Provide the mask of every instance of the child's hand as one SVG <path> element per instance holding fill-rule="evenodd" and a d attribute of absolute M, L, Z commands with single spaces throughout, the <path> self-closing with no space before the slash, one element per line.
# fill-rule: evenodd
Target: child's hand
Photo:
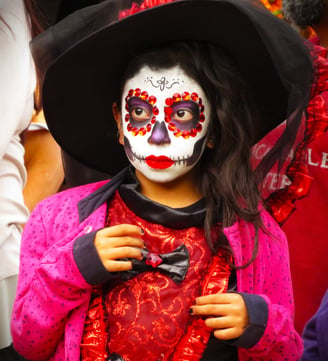
<path fill-rule="evenodd" d="M 141 237 L 143 232 L 138 226 L 127 224 L 123 224 L 115 226 L 109 227 L 99 230 L 96 234 L 94 242 L 97 251 L 102 263 L 107 270 L 111 272 L 126 271 L 132 269 L 132 262 L 119 260 L 125 258 L 134 258 L 140 260 L 143 258 L 139 248 L 145 248 L 144 243 Z"/>
<path fill-rule="evenodd" d="M 236 293 L 219 293 L 216 294 L 198 297 L 194 306 L 192 306 L 192 314 L 200 316 L 208 316 L 205 320 L 206 326 L 214 329 L 214 336 L 219 339 L 226 340 L 236 338 L 242 335 L 248 323 L 248 312 L 242 296 Z"/>

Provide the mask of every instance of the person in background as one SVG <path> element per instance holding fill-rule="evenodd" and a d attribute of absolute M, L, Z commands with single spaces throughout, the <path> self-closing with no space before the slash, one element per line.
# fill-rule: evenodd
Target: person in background
<path fill-rule="evenodd" d="M 12 319 L 12 330 L 15 348 L 26 358 L 37 360 L 174 360 L 254 360 L 297 361 L 301 355 L 302 345 L 293 324 L 293 299 L 290 278 L 287 241 L 281 229 L 262 206 L 256 178 L 250 164 L 251 146 L 287 117 L 287 136 L 270 155 L 278 160 L 281 146 L 289 148 L 291 132 L 297 130 L 312 81 L 312 62 L 303 41 L 289 26 L 272 15 L 259 2 L 234 0 L 145 1 L 140 4 L 109 0 L 76 12 L 36 38 L 32 43 L 33 55 L 43 78 L 43 105 L 48 126 L 54 137 L 66 152 L 87 165 L 116 176 L 109 180 L 69 189 L 44 200 L 35 208 L 24 230 L 18 288 Z M 278 38 L 270 36 L 273 28 Z"/>
<path fill-rule="evenodd" d="M 304 343 L 304 351 L 302 356 L 301 361 L 324 361 L 328 360 L 328 340 L 327 336 L 328 330 L 328 292 L 327 290 L 317 311 L 313 317 L 309 320 L 304 329 L 303 335 L 302 335 Z"/>
<path fill-rule="evenodd" d="M 32 37 L 40 33 L 42 29 L 38 21 L 33 2 L 29 0 L 0 0 L 0 111 L 1 115 L 0 126 L 0 257 L 1 261 L 0 270 L 0 360 L 15 360 L 21 359 L 11 345 L 10 322 L 12 306 L 15 296 L 19 263 L 19 253 L 22 229 L 29 216 L 29 212 L 44 195 L 54 193 L 56 187 L 50 187 L 40 171 L 42 167 L 38 159 L 49 155 L 46 145 L 50 145 L 49 135 L 42 135 L 42 149 L 36 149 L 37 143 L 30 135 L 24 136 L 31 120 L 36 102 L 36 74 L 34 64 L 30 52 L 29 43 Z M 42 184 L 38 184 L 35 180 L 35 173 Z M 36 196 L 36 192 L 42 191 L 46 192 Z M 61 160 L 56 155 L 56 164 Z M 52 168 L 54 159 L 50 159 Z M 22 141 L 26 137 L 26 142 Z"/>
<path fill-rule="evenodd" d="M 303 31 L 310 27 L 314 30 L 317 35 L 314 39 L 310 39 L 315 43 L 327 49 L 328 47 L 328 4 L 327 0 L 282 0 L 282 7 L 285 19 L 298 29 Z"/>
<path fill-rule="evenodd" d="M 47 127 L 44 117 L 43 110 L 33 113 L 31 122 L 23 136 L 23 142 L 25 151 L 24 162 L 27 173 L 27 180 L 23 190 L 24 201 L 30 212 L 32 211 L 38 202 L 61 189 L 64 179 L 64 174 L 60 148 L 54 140 Z"/>
<path fill-rule="evenodd" d="M 11 348 L 10 321 L 12 306 L 15 296 L 19 263 L 19 253 L 22 229 L 28 218 L 29 212 L 24 202 L 23 193 L 23 188 L 26 181 L 26 170 L 24 164 L 24 148 L 20 138 L 21 133 L 27 128 L 31 119 L 34 106 L 34 92 L 36 85 L 36 75 L 32 57 L 30 53 L 29 43 L 32 38 L 29 18 L 22 0 L 0 0 L 1 27 L 0 32 L 0 47 L 1 51 L 0 58 L 0 107 L 1 111 L 0 152 L 0 286 L 0 359 L 11 360 L 11 357 L 15 357 L 14 352 Z"/>

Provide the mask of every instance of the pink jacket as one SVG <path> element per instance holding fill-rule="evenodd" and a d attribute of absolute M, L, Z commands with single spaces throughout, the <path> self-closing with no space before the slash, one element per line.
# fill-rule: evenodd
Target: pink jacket
<path fill-rule="evenodd" d="M 35 360 L 78 361 L 80 356 L 80 345 L 85 317 L 89 304 L 92 287 L 82 276 L 74 260 L 72 251 L 74 240 L 82 235 L 105 227 L 106 202 L 101 205 L 83 221 L 79 221 L 77 202 L 101 186 L 106 182 L 99 182 L 71 189 L 57 194 L 40 203 L 31 215 L 24 231 L 21 250 L 21 258 L 18 288 L 12 318 L 12 333 L 14 346 L 18 352 L 28 359 Z M 267 327 L 261 339 L 254 347 L 247 349 L 239 349 L 239 360 L 268 361 L 299 360 L 303 348 L 300 336 L 296 332 L 293 325 L 293 317 L 294 307 L 290 274 L 288 249 L 285 235 L 266 211 L 262 211 L 263 222 L 268 232 L 260 231 L 258 256 L 252 264 L 243 269 L 237 270 L 237 288 L 238 292 L 254 293 L 263 297 L 267 303 L 269 312 Z M 252 255 L 254 234 L 253 227 L 239 219 L 234 225 L 224 230 L 234 253 L 235 264 L 240 265 L 246 263 Z"/>

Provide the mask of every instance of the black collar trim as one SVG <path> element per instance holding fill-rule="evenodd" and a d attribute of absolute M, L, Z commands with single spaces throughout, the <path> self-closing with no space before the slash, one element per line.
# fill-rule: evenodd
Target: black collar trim
<path fill-rule="evenodd" d="M 79 219 L 80 223 L 85 220 L 88 216 L 101 206 L 101 205 L 109 200 L 114 194 L 117 189 L 118 189 L 119 185 L 123 183 L 130 169 L 127 167 L 117 174 L 109 181 L 101 187 L 84 198 L 78 202 L 77 207 L 78 207 Z"/>
<path fill-rule="evenodd" d="M 145 197 L 140 193 L 138 191 L 138 183 L 134 183 L 132 184 L 121 184 L 118 190 L 120 196 L 129 209 L 143 219 L 149 222 L 163 225 L 164 226 L 177 229 L 181 229 L 193 227 L 203 227 L 206 211 L 205 199 L 202 199 L 195 203 L 187 207 L 181 208 L 172 208 L 155 202 Z"/>
<path fill-rule="evenodd" d="M 182 229 L 192 227 L 203 227 L 206 213 L 206 207 L 205 198 L 187 207 L 177 209 L 168 207 L 152 201 L 142 195 L 138 191 L 139 184 L 131 168 L 127 167 L 98 189 L 78 202 L 79 219 L 80 223 L 103 204 L 113 197 L 116 190 L 118 190 L 121 197 L 124 202 L 130 210 L 146 221 L 177 229 Z"/>

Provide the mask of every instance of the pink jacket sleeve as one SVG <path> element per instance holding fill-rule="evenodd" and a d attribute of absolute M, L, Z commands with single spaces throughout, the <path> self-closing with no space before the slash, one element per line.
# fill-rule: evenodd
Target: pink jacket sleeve
<path fill-rule="evenodd" d="M 237 291 L 256 294 L 263 297 L 268 307 L 268 318 L 264 334 L 256 345 L 248 349 L 239 349 L 240 360 L 265 361 L 296 361 L 300 359 L 303 347 L 301 338 L 294 328 L 294 307 L 293 294 L 289 262 L 288 246 L 285 234 L 268 213 L 264 210 L 261 215 L 266 231 L 260 230 L 259 235 L 259 247 L 256 259 L 247 267 L 237 271 Z M 235 256 L 235 261 L 237 265 L 245 264 L 251 258 L 254 242 L 254 230 L 242 221 L 235 227 L 227 230 Z"/>
<path fill-rule="evenodd" d="M 22 241 L 19 279 L 17 293 L 12 316 L 12 333 L 14 346 L 18 352 L 28 359 L 40 360 L 49 358 L 55 351 L 60 340 L 64 337 L 64 333 L 69 332 L 73 348 L 79 346 L 83 327 L 76 326 L 84 323 L 84 317 L 89 301 L 92 288 L 82 277 L 73 259 L 72 250 L 73 241 L 79 236 L 77 229 L 77 216 L 72 212 L 63 212 L 69 220 L 51 223 L 50 216 L 45 226 L 42 214 L 56 214 L 53 210 L 54 203 L 45 201 L 37 206 L 25 228 Z M 49 236 L 56 233 L 58 240 Z M 50 227 L 56 228 L 55 233 Z M 62 209 L 58 209 L 59 214 Z M 75 224 L 75 228 L 70 226 Z"/>

